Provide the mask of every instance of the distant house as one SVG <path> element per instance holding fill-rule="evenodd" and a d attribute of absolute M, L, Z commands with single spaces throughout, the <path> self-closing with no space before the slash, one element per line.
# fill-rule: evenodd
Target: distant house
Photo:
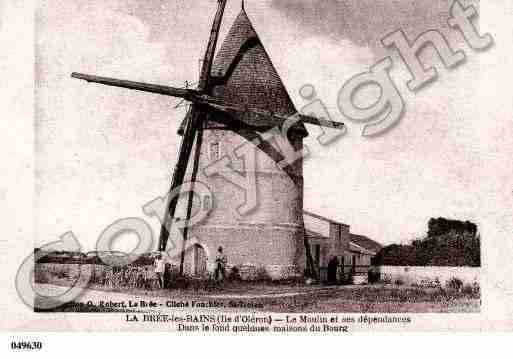
<path fill-rule="evenodd" d="M 375 257 L 382 247 L 379 243 L 365 236 L 354 234 L 350 232 L 350 226 L 309 212 L 304 212 L 306 230 L 305 234 L 309 243 L 314 265 L 325 279 L 331 275 L 327 272 L 334 269 L 333 264 L 336 263 L 338 268 L 336 275 L 338 279 L 346 278 L 351 274 L 355 276 L 364 275 L 366 276 L 371 265 L 372 258 Z M 316 227 L 310 224 L 307 218 L 313 219 L 316 223 Z M 322 230 L 314 230 L 310 227 L 315 227 L 318 229 L 324 227 L 324 233 L 320 233 Z"/>
<path fill-rule="evenodd" d="M 371 258 L 375 257 L 383 247 L 382 245 L 375 241 L 365 236 L 351 233 L 350 242 L 350 251 L 357 256 L 357 265 L 371 265 Z"/>

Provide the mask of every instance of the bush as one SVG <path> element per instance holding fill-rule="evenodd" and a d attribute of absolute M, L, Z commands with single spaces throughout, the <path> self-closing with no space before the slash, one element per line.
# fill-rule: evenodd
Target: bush
<path fill-rule="evenodd" d="M 475 297 L 480 295 L 480 287 L 479 283 L 475 282 L 473 283 L 464 285 L 462 289 L 462 293 L 467 295 Z"/>
<path fill-rule="evenodd" d="M 239 268 L 235 266 L 233 267 L 232 267 L 228 275 L 228 280 L 231 281 L 241 281 L 241 277 Z"/>
<path fill-rule="evenodd" d="M 458 267 L 463 266 L 480 267 L 481 263 L 481 241 L 478 232 L 477 225 L 467 221 L 455 221 L 442 218 L 430 220 L 428 226 L 428 234 L 426 238 L 418 239 L 406 245 L 393 244 L 382 248 L 373 260 L 373 265 L 406 266 L 443 266 Z"/>
<path fill-rule="evenodd" d="M 380 281 L 381 275 L 378 268 L 374 267 L 368 271 L 368 282 L 372 284 L 377 283 Z"/>
<path fill-rule="evenodd" d="M 421 288 L 426 288 L 439 289 L 442 287 L 440 283 L 438 276 L 437 278 L 433 279 L 435 280 L 428 278 L 424 278 L 417 282 L 413 284 L 414 287 Z"/>
<path fill-rule="evenodd" d="M 438 277 L 435 279 L 435 284 L 433 285 L 437 288 L 441 288 L 442 286 Z"/>
<path fill-rule="evenodd" d="M 394 283 L 395 285 L 400 286 L 402 286 L 406 283 L 401 279 L 399 278 L 395 280 Z"/>
<path fill-rule="evenodd" d="M 464 284 L 462 280 L 458 278 L 454 277 L 453 276 L 446 284 L 446 288 L 448 291 L 452 291 L 461 292 L 463 288 Z"/>
<path fill-rule="evenodd" d="M 261 268 L 258 268 L 256 273 L 255 282 L 272 282 L 272 279 L 267 272 L 267 270 L 263 267 L 259 267 Z"/>
<path fill-rule="evenodd" d="M 463 294 L 472 295 L 474 294 L 474 289 L 472 285 L 468 284 L 467 284 L 463 286 L 462 291 Z"/>

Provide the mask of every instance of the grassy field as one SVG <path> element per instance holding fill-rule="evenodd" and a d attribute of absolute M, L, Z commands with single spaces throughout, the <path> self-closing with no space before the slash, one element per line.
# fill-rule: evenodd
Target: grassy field
<path fill-rule="evenodd" d="M 281 313 L 405 313 L 475 313 L 480 311 L 481 302 L 479 296 L 462 293 L 449 293 L 443 290 L 433 289 L 423 289 L 407 287 L 381 286 L 311 287 L 256 285 L 245 284 L 236 290 L 232 288 L 220 289 L 209 292 L 192 290 L 158 290 L 152 291 L 130 290 L 119 290 L 101 291 L 97 290 L 103 299 L 108 300 L 111 295 L 126 295 L 126 299 L 135 296 L 151 297 L 154 301 L 179 300 L 184 300 L 206 301 L 213 300 L 224 303 L 228 309 L 233 302 L 250 304 L 251 309 L 238 307 L 236 311 L 253 310 Z M 76 303 L 69 303 L 58 308 L 58 312 L 74 312 L 78 307 L 80 312 L 110 312 L 104 308 L 98 308 L 94 306 L 80 306 Z M 241 296 L 241 290 L 246 294 Z"/>
<path fill-rule="evenodd" d="M 471 313 L 480 311 L 481 304 L 479 287 L 438 287 L 434 288 L 416 287 L 394 284 L 381 284 L 361 286 L 338 286 L 334 287 L 310 286 L 301 282 L 275 283 L 267 281 L 253 282 L 227 281 L 219 288 L 206 281 L 175 281 L 173 289 L 160 290 L 152 280 L 148 285 L 135 285 L 126 280 L 121 282 L 108 278 L 99 277 L 90 281 L 87 288 L 108 301 L 109 296 L 122 294 L 128 299 L 132 296 L 152 297 L 156 300 L 190 300 L 205 301 L 214 300 L 225 303 L 227 308 L 234 302 L 250 304 L 250 308 L 239 308 L 235 310 L 250 310 L 257 307 L 259 311 L 272 312 L 309 313 L 321 312 L 354 313 Z M 66 274 L 60 266 L 45 266 L 43 271 L 35 276 L 37 283 L 61 286 L 72 286 L 74 277 Z M 77 303 L 67 303 L 58 308 L 56 311 L 104 312 L 109 310 L 92 306 L 82 306 Z"/>
<path fill-rule="evenodd" d="M 461 293 L 448 293 L 442 290 L 429 290 L 406 287 L 372 287 L 367 286 L 356 288 L 349 288 L 330 294 L 319 296 L 316 300 L 306 301 L 300 304 L 304 313 L 314 312 L 389 313 L 473 313 L 480 312 L 481 302 L 478 296 Z"/>

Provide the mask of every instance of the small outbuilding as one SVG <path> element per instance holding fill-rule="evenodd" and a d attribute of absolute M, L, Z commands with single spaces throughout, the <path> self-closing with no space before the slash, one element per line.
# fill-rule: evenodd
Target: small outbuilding
<path fill-rule="evenodd" d="M 365 236 L 354 234 L 350 232 L 350 226 L 309 212 L 304 212 L 306 229 L 305 234 L 309 244 L 315 267 L 319 272 L 321 281 L 334 283 L 345 282 L 351 280 L 356 283 L 366 282 L 368 273 L 371 267 L 371 259 L 375 257 L 382 247 L 379 243 Z"/>

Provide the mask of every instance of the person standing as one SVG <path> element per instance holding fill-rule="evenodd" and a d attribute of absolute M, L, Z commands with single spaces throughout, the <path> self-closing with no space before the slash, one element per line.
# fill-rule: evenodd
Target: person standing
<path fill-rule="evenodd" d="M 327 280 L 329 285 L 333 285 L 337 284 L 338 280 L 337 279 L 337 273 L 339 265 L 339 263 L 338 258 L 335 256 L 329 261 L 328 266 L 328 271 Z"/>
<path fill-rule="evenodd" d="M 215 262 L 216 262 L 215 274 L 215 278 L 216 282 L 220 282 L 224 281 L 226 273 L 226 269 L 227 259 L 226 255 L 223 252 L 223 247 L 219 247 Z"/>
<path fill-rule="evenodd" d="M 160 289 L 164 289 L 164 277 L 166 264 L 162 254 L 158 254 L 156 258 L 154 263 L 155 271 L 156 274 L 158 279 L 158 282 Z"/>

